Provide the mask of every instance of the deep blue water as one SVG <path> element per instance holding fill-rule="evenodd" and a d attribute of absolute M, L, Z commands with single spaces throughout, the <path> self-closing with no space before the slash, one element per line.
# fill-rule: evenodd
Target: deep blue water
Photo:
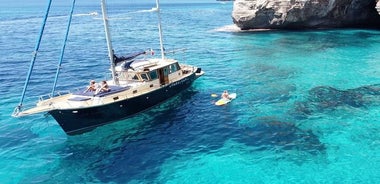
<path fill-rule="evenodd" d="M 192 87 L 163 104 L 128 119 L 110 124 L 78 136 L 66 136 L 52 117 L 43 114 L 16 119 L 10 116 L 14 108 L 18 104 L 45 8 L 43 3 L 33 6 L 9 5 L 0 7 L 0 56 L 1 111 L 0 116 L 0 183 L 378 183 L 380 179 L 380 70 L 380 30 L 324 30 L 296 31 L 232 32 L 224 26 L 232 24 L 230 3 L 176 4 L 162 4 L 162 13 L 165 48 L 169 50 L 186 48 L 186 52 L 168 56 L 201 67 L 207 73 L 194 83 Z M 102 79 L 107 76 L 108 62 L 102 22 L 98 2 L 81 4 L 76 7 L 57 90 L 70 90 L 86 85 L 89 79 Z M 109 12 L 113 43 L 116 53 L 123 54 L 140 49 L 159 48 L 156 15 L 148 11 L 153 5 L 144 3 L 129 6 L 110 1 Z M 61 2 L 53 7 L 45 32 L 27 96 L 26 103 L 33 102 L 40 96 L 50 92 L 60 53 L 70 7 Z M 212 104 L 217 100 L 211 94 L 219 94 L 224 90 L 238 93 L 238 98 L 222 108 Z M 98 11 L 98 16 L 89 15 Z"/>

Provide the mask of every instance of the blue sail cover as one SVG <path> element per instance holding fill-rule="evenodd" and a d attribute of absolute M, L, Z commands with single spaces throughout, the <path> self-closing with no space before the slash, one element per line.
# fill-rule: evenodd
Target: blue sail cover
<path fill-rule="evenodd" d="M 115 55 L 113 56 L 114 58 L 114 63 L 115 65 L 121 62 L 131 60 L 143 54 L 146 54 L 146 51 L 140 51 L 138 52 L 132 53 L 125 56 L 121 56 L 119 57 Z"/>

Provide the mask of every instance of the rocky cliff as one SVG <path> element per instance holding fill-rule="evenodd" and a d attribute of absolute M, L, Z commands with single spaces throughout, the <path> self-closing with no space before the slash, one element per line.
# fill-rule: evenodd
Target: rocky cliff
<path fill-rule="evenodd" d="M 234 23 L 243 30 L 252 29 L 297 29 L 320 28 L 342 28 L 351 27 L 380 28 L 380 16 L 376 8 L 380 6 L 380 0 L 235 0 L 232 15 Z"/>

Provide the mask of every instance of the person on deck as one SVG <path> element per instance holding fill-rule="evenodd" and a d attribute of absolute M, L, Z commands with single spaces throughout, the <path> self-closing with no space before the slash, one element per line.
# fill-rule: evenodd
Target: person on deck
<path fill-rule="evenodd" d="M 100 88 L 98 88 L 96 94 L 100 93 L 101 92 L 109 92 L 110 90 L 110 89 L 106 81 L 102 81 Z"/>
<path fill-rule="evenodd" d="M 97 90 L 97 86 L 95 80 L 91 80 L 89 85 L 85 91 L 82 93 L 85 93 L 89 91 L 93 92 Z"/>

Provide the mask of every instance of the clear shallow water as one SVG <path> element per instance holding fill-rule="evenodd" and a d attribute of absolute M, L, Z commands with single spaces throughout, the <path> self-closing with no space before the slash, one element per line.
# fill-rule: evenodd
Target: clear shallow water
<path fill-rule="evenodd" d="M 196 81 L 192 87 L 169 101 L 127 120 L 116 122 L 79 136 L 67 137 L 51 117 L 40 115 L 16 119 L 10 116 L 19 99 L 39 28 L 44 7 L 17 8 L 22 12 L 8 11 L 1 13 L 0 29 L 4 32 L 0 37 L 0 50 L 2 57 L 0 72 L 1 93 L 0 134 L 0 182 L 5 183 L 322 183 L 377 183 L 380 179 L 380 123 L 378 119 L 380 103 L 380 77 L 379 66 L 380 30 L 326 30 L 294 32 L 285 31 L 234 33 L 215 30 L 230 24 L 232 4 L 166 4 L 162 6 L 165 46 L 168 50 L 186 48 L 186 52 L 173 56 L 190 64 L 199 65 L 207 74 Z M 86 84 L 89 78 L 103 79 L 108 66 L 106 48 L 100 16 L 89 16 L 89 12 L 100 12 L 98 4 L 76 7 L 58 89 L 63 90 L 76 88 Z M 131 10 L 111 3 L 110 12 L 115 51 L 122 54 L 135 49 L 158 48 L 154 15 L 140 10 L 149 10 L 152 6 L 140 5 Z M 66 21 L 65 12 L 69 12 L 69 6 L 54 7 L 37 60 L 36 69 L 43 69 L 32 76 L 32 84 L 27 93 L 29 103 L 39 95 L 49 93 L 58 59 Z M 238 98 L 226 106 L 219 107 L 212 105 L 217 99 L 210 96 L 214 93 L 220 94 L 225 89 L 238 94 Z"/>

